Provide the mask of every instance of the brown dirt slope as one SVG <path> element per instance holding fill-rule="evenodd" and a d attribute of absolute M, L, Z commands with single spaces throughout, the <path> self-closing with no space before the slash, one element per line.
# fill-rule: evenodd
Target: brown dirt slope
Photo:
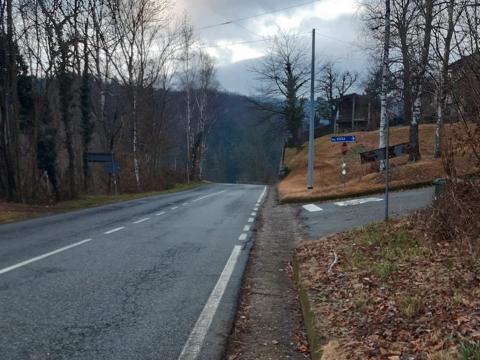
<path fill-rule="evenodd" d="M 280 199 L 284 202 L 297 202 L 349 196 L 380 191 L 384 188 L 383 175 L 377 171 L 378 166 L 374 163 L 367 165 L 361 165 L 359 153 L 377 148 L 379 135 L 378 131 L 353 133 L 357 136 L 357 144 L 349 144 L 349 152 L 345 158 L 348 171 L 345 186 L 340 173 L 341 169 L 341 144 L 331 144 L 329 135 L 316 139 L 315 152 L 314 190 L 310 193 L 306 189 L 307 158 L 308 146 L 299 151 L 292 149 L 288 149 L 286 155 L 286 164 L 291 173 L 279 184 L 279 191 Z M 422 156 L 422 160 L 416 163 L 410 163 L 407 156 L 392 160 L 391 187 L 396 188 L 403 188 L 430 183 L 433 179 L 444 176 L 442 160 L 433 158 L 435 124 L 426 124 L 419 127 L 420 148 Z M 396 127 L 391 129 L 390 145 L 408 142 L 409 136 L 409 127 Z M 467 155 L 458 157 L 457 164 L 459 174 L 470 172 L 472 162 Z M 447 125 L 444 132 L 447 137 L 461 130 L 455 125 Z"/>

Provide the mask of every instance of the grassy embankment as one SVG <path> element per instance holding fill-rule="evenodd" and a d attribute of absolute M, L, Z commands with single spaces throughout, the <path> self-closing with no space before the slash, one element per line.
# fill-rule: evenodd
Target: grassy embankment
<path fill-rule="evenodd" d="M 470 254 L 457 243 L 426 240 L 425 231 L 419 230 L 417 218 L 409 218 L 388 223 L 378 223 L 324 238 L 319 241 L 303 242 L 296 251 L 296 276 L 304 293 L 304 312 L 310 315 L 309 338 L 313 339 L 312 359 L 330 360 L 400 359 L 463 360 L 480 359 L 480 264 L 478 256 Z"/>
<path fill-rule="evenodd" d="M 0 201 L 0 224 L 24 220 L 37 217 L 86 208 L 94 207 L 116 202 L 132 200 L 138 199 L 151 196 L 177 192 L 201 186 L 203 182 L 197 182 L 189 184 L 179 184 L 170 189 L 159 191 L 139 193 L 134 193 L 115 195 L 88 195 L 75 200 L 62 201 L 53 205 L 29 205 L 4 202 Z"/>
<path fill-rule="evenodd" d="M 286 153 L 286 164 L 290 171 L 289 175 L 279 183 L 279 195 L 282 202 L 302 202 L 352 196 L 384 191 L 384 179 L 383 174 L 377 171 L 378 165 L 374 164 L 360 165 L 359 152 L 376 149 L 378 145 L 379 131 L 352 133 L 357 136 L 357 144 L 349 144 L 349 152 L 346 157 L 348 172 L 344 186 L 341 174 L 341 144 L 331 144 L 329 135 L 316 139 L 315 150 L 314 190 L 310 192 L 306 191 L 307 158 L 308 146 L 304 146 L 303 150 L 288 149 Z M 442 159 L 433 159 L 435 125 L 427 124 L 419 127 L 420 148 L 422 156 L 421 160 L 415 163 L 408 162 L 408 155 L 392 160 L 391 183 L 392 189 L 400 189 L 431 184 L 433 179 L 444 176 Z M 409 127 L 393 127 L 391 131 L 390 145 L 408 142 L 409 138 Z M 460 175 L 471 171 L 471 162 L 467 156 L 457 156 L 457 165 Z M 445 134 L 452 134 L 455 130 L 455 126 L 447 126 L 445 128 Z"/>

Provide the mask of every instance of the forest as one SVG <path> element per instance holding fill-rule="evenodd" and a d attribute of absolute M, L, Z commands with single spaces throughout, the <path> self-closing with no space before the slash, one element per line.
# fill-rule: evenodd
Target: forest
<path fill-rule="evenodd" d="M 253 138 L 268 131 L 268 125 L 260 125 L 262 132 L 257 131 L 262 117 L 243 97 L 223 92 L 216 78 L 216 63 L 201 45 L 187 15 L 175 16 L 170 0 L 8 0 L 0 2 L 0 188 L 0 199 L 21 202 L 52 202 L 76 198 L 88 193 L 136 192 L 166 189 L 176 183 L 189 183 L 208 176 L 217 181 L 272 181 L 279 150 Z M 91 163 L 90 153 L 110 154 L 113 162 L 105 164 Z M 256 163 L 250 167 L 247 158 Z"/>

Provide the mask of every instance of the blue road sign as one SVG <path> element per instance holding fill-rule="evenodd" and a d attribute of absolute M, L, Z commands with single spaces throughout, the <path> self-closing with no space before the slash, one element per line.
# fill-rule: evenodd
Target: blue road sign
<path fill-rule="evenodd" d="M 331 138 L 331 142 L 334 143 L 352 143 L 356 142 L 356 136 L 332 136 Z"/>

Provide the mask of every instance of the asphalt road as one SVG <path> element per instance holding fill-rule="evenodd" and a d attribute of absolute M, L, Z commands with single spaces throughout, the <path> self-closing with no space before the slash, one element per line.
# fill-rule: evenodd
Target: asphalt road
<path fill-rule="evenodd" d="M 59 215 L 0 226 L 0 359 L 89 359 L 214 359 L 220 356 L 233 318 L 237 296 L 250 245 L 251 231 L 255 223 L 256 211 L 265 187 L 261 186 L 213 184 L 189 191 L 120 203 Z"/>
<path fill-rule="evenodd" d="M 310 204 L 301 208 L 300 216 L 309 236 L 314 238 L 331 234 L 369 223 L 383 220 L 385 215 L 385 205 L 383 194 L 359 198 L 342 200 L 320 203 Z M 391 192 L 389 204 L 390 208 L 390 217 L 396 217 L 405 215 L 417 209 L 425 207 L 431 204 L 433 196 L 433 187 L 419 189 L 395 192 Z"/>

